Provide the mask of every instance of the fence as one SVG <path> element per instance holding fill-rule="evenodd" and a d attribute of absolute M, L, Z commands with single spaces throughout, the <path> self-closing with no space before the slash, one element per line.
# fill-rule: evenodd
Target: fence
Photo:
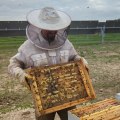
<path fill-rule="evenodd" d="M 70 40 L 75 42 L 76 44 L 81 43 L 81 44 L 84 43 L 96 43 L 113 42 L 120 42 L 120 20 L 113 21 L 109 20 L 105 22 L 93 21 L 72 21 L 69 31 L 69 35 L 68 37 Z M 28 24 L 28 22 L 26 21 L 10 21 L 12 22 L 6 21 L 1 21 L 0 24 L 0 37 L 6 36 L 4 37 L 15 36 L 25 36 L 25 29 Z"/>
<path fill-rule="evenodd" d="M 120 27 L 118 28 L 113 27 L 111 28 L 102 27 L 98 27 L 96 28 L 79 28 L 75 29 L 75 28 L 70 29 L 69 34 L 69 39 L 71 40 L 75 40 L 73 41 L 77 44 L 82 43 L 86 43 L 84 44 L 88 43 L 90 44 L 91 43 L 98 43 L 113 42 L 120 42 Z"/>

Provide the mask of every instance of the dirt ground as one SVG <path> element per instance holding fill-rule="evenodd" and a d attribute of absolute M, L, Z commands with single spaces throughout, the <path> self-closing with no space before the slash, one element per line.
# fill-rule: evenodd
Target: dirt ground
<path fill-rule="evenodd" d="M 2 115 L 0 115 L 0 120 L 35 120 L 34 109 L 29 108 L 29 109 L 22 110 L 18 110 L 12 111 L 6 114 Z M 55 119 L 56 120 L 60 120 L 59 116 L 56 114 Z"/>
<path fill-rule="evenodd" d="M 110 45 L 90 46 L 82 47 L 78 48 L 78 50 L 79 54 L 86 58 L 89 64 L 90 78 L 91 76 L 92 81 L 96 94 L 96 98 L 94 102 L 97 101 L 102 100 L 106 98 L 114 97 L 116 93 L 116 92 L 120 92 L 120 49 L 119 44 L 108 44 Z M 4 64 L 1 66 L 0 67 L 1 72 L 0 77 L 0 120 L 35 120 L 34 113 L 34 109 L 33 104 L 31 100 L 31 96 L 29 92 L 25 90 L 27 89 L 26 88 L 20 85 L 18 81 L 18 80 L 12 78 L 7 72 L 7 66 L 10 56 L 12 56 L 11 54 L 8 56 L 1 54 L 0 58 L 0 62 Z M 60 120 L 57 114 L 55 120 Z M 81 53 L 80 51 L 85 51 Z M 6 63 L 4 62 L 2 61 L 6 61 Z"/>

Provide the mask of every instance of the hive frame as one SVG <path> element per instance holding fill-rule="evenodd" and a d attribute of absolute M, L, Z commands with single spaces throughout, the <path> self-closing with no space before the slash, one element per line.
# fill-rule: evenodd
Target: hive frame
<path fill-rule="evenodd" d="M 65 67 L 70 65 L 71 64 L 77 64 L 80 74 L 81 72 L 81 77 L 87 94 L 87 97 L 77 100 L 76 100 L 66 103 L 56 106 L 46 109 L 43 109 L 42 103 L 39 93 L 39 89 L 38 89 L 36 80 L 35 76 L 33 76 L 29 75 L 31 76 L 27 78 L 31 81 L 32 81 L 30 85 L 31 90 L 33 97 L 36 110 L 38 116 L 39 116 L 50 113 L 60 110 L 74 106 L 87 101 L 91 99 L 94 99 L 95 98 L 95 94 L 92 84 L 91 80 L 87 71 L 85 67 L 82 58 L 81 60 L 67 63 L 56 65 L 51 66 L 47 67 L 41 67 L 41 69 L 57 68 L 57 66 L 60 67 L 58 66 L 63 66 Z M 26 71 L 28 74 L 34 69 L 35 69 L 37 68 L 32 68 L 33 69 L 29 69 Z"/>

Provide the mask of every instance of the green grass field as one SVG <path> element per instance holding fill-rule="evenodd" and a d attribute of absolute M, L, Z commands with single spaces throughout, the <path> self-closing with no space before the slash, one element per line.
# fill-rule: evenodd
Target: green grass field
<path fill-rule="evenodd" d="M 94 44 L 98 44 L 102 42 L 102 38 L 101 35 L 97 34 L 91 34 L 83 35 L 85 34 L 81 34 L 79 35 L 69 35 L 68 38 L 76 47 L 80 45 L 87 45 Z M 17 48 L 25 41 L 26 37 L 22 37 L 21 36 L 17 37 L 0 37 L 0 47 L 1 51 L 3 48 L 4 50 L 9 49 L 13 49 Z M 106 34 L 104 38 L 104 42 L 120 42 L 120 33 L 113 33 L 109 34 Z"/>
<path fill-rule="evenodd" d="M 115 93 L 119 91 L 120 93 L 120 43 L 119 45 L 120 39 L 120 34 L 110 34 L 106 36 L 105 41 L 108 41 L 108 43 L 102 44 L 100 44 L 100 37 L 97 35 L 92 35 L 69 36 L 70 41 L 73 43 L 76 49 L 80 56 L 82 56 L 88 61 L 89 65 L 90 74 L 93 84 L 97 97 L 95 100 L 96 101 L 111 97 L 114 97 Z M 9 63 L 9 59 L 18 52 L 17 51 L 17 50 L 20 45 L 25 41 L 25 37 L 0 37 L 0 113 L 5 113 L 11 110 L 18 109 L 18 108 L 22 109 L 24 108 L 33 107 L 33 105 L 32 98 L 30 93 L 24 86 L 20 85 L 19 81 L 16 79 L 10 76 L 7 71 L 7 67 Z M 113 43 L 114 40 L 118 42 L 117 43 Z M 107 40 L 110 36 L 111 39 Z M 112 43 L 109 43 L 111 40 L 112 42 Z"/>
<path fill-rule="evenodd" d="M 110 33 L 108 34 L 109 33 L 105 34 L 104 38 L 103 39 L 102 37 L 100 34 L 90 34 L 84 35 L 86 34 L 74 35 L 69 35 L 69 37 L 68 38 L 72 41 L 74 45 L 84 45 L 89 44 L 87 45 L 92 44 L 102 43 L 102 42 L 102 38 L 104 42 L 106 43 L 107 42 L 120 42 L 120 33 Z"/>

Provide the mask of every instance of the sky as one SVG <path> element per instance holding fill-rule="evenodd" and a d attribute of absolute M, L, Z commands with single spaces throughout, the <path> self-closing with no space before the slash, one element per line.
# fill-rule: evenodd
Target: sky
<path fill-rule="evenodd" d="M 72 20 L 95 20 L 104 21 L 109 20 L 120 19 L 120 0 L 0 0 L 0 21 L 26 21 L 26 16 L 29 11 L 36 9 L 40 9 L 47 6 L 49 7 L 53 7 L 58 10 L 61 10 L 69 14 Z"/>

